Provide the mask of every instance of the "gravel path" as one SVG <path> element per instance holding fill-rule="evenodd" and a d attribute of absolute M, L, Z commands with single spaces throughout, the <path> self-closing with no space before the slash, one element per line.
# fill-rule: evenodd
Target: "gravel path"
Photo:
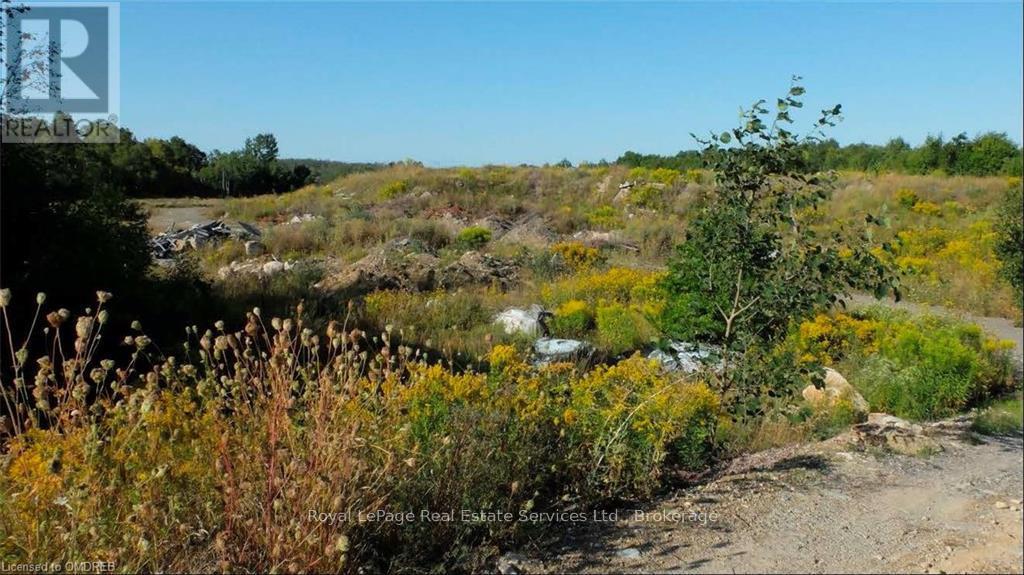
<path fill-rule="evenodd" d="M 630 510 L 621 511 L 618 523 L 582 523 L 569 526 L 563 539 L 526 550 L 518 570 L 527 573 L 583 572 L 682 573 L 812 572 L 817 573 L 872 572 L 1022 572 L 1022 440 L 981 438 L 958 434 L 941 436 L 944 451 L 926 458 L 849 450 L 842 437 L 821 444 L 774 450 L 751 456 L 746 468 L 694 489 L 678 491 L 643 509 L 649 514 L 638 521 Z M 707 513 L 706 524 L 688 514 L 694 511 Z"/>

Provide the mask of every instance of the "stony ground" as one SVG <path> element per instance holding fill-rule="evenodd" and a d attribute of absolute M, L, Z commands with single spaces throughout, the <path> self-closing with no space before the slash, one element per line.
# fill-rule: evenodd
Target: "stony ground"
<path fill-rule="evenodd" d="M 934 427 L 927 431 L 942 444 L 942 451 L 924 456 L 897 455 L 880 451 L 851 449 L 846 435 L 820 444 L 767 451 L 736 461 L 722 477 L 701 487 L 675 492 L 642 509 L 649 515 L 638 521 L 630 510 L 621 510 L 618 523 L 582 522 L 569 527 L 558 541 L 539 542 L 503 559 L 505 571 L 532 573 L 578 572 L 701 573 L 813 572 L 818 573 L 871 572 L 1022 572 L 1022 443 L 1020 438 L 981 438 L 963 430 Z"/>

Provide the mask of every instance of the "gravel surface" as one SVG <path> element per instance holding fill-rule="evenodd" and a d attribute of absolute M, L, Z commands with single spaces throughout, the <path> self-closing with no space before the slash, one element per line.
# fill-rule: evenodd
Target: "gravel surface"
<path fill-rule="evenodd" d="M 664 573 L 849 572 L 1022 572 L 1022 444 L 1019 438 L 983 438 L 959 431 L 939 432 L 941 424 L 931 430 L 941 442 L 944 450 L 931 456 L 907 456 L 851 450 L 844 435 L 819 444 L 771 450 L 734 462 L 725 476 L 697 488 L 678 491 L 642 509 L 648 515 L 635 520 L 633 510 L 619 510 L 620 521 L 570 525 L 561 539 L 521 550 L 520 573 L 597 572 Z M 690 513 L 704 512 L 705 522 Z"/>

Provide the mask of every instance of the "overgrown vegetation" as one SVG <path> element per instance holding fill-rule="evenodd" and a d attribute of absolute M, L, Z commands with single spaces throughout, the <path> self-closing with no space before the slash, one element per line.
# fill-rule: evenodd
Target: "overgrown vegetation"
<path fill-rule="evenodd" d="M 92 354 L 106 324 L 108 294 L 101 294 L 93 312 L 75 319 L 63 312 L 48 315 L 54 343 L 73 324 L 74 354 L 17 355 L 16 373 L 25 387 L 3 385 L 7 421 L 21 431 L 9 444 L 0 481 L 0 555 L 24 560 L 43 555 L 53 560 L 109 560 L 128 570 L 237 569 L 341 570 L 369 563 L 393 571 L 438 564 L 469 570 L 487 558 L 491 544 L 512 540 L 545 522 L 528 514 L 580 508 L 617 498 L 648 496 L 656 486 L 665 459 L 699 470 L 714 451 L 719 402 L 707 386 L 667 376 L 652 362 L 638 357 L 585 373 L 566 363 L 533 369 L 512 346 L 493 346 L 484 370 L 456 373 L 426 360 L 388 331 L 375 338 L 334 321 L 319 335 L 305 327 L 300 306 L 296 319 L 265 318 L 255 309 L 238 331 L 219 324 L 212 330 L 194 333 L 180 358 L 161 355 L 142 332 L 126 338 L 132 361 L 120 367 Z M 527 521 L 424 520 L 424 513 L 450 513 L 507 513 Z M 415 515 L 412 519 L 389 523 L 378 512 Z"/>
<path fill-rule="evenodd" d="M 4 288 L 0 383 L 0 558 L 9 561 L 84 559 L 116 561 L 123 570 L 381 571 L 484 570 L 498 550 L 527 540 L 550 522 L 465 520 L 460 512 L 498 513 L 581 512 L 655 494 L 668 470 L 684 478 L 736 453 L 834 435 L 864 416 L 846 395 L 827 407 L 800 399 L 799 391 L 833 366 L 877 409 L 913 419 L 934 419 L 979 406 L 978 430 L 994 433 L 1010 428 L 999 398 L 1015 389 L 1007 346 L 958 321 L 877 310 L 839 311 L 846 292 L 863 289 L 884 296 L 899 284 L 912 299 L 1009 317 L 1019 316 L 1020 180 L 1001 178 L 811 173 L 805 157 L 840 110 L 826 110 L 809 141 L 788 131 L 803 90 L 796 85 L 771 114 L 763 102 L 746 113 L 744 126 L 708 140 L 705 149 L 678 165 L 604 165 L 430 169 L 409 161 L 306 186 L 294 192 L 233 199 L 216 206 L 264 230 L 257 246 L 233 240 L 199 246 L 166 270 L 150 270 L 143 216 L 122 184 L 103 179 L 110 151 L 94 146 L 65 146 L 38 154 L 4 146 L 4 183 L 43 194 L 17 199 L 25 221 L 15 223 L 4 204 Z M 681 340 L 714 350 L 708 362 L 694 373 L 673 372 L 653 359 Z M 542 335 L 585 340 L 587 353 L 564 361 L 538 361 L 535 338 Z M 536 333 L 512 333 L 494 321 L 499 311 L 542 305 Z M 98 302 L 76 300 L 84 282 L 126 290 L 97 293 Z M 265 138 L 245 151 L 257 162 L 276 156 Z M 201 329 L 212 310 L 229 321 Z M 331 291 L 332 280 L 352 275 L 346 290 Z M 33 242 L 9 247 L 19 233 Z M 154 332 L 172 329 L 186 341 Z M 24 160 L 9 172 L 8 157 Z M 423 517 L 423 511 L 460 515 Z"/>

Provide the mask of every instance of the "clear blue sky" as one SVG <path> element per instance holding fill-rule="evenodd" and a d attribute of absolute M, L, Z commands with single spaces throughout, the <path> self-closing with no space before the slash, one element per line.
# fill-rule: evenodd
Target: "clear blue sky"
<path fill-rule="evenodd" d="M 783 94 L 791 74 L 804 75 L 810 111 L 841 102 L 847 119 L 833 133 L 840 142 L 882 142 L 900 134 L 916 145 L 929 133 L 1004 131 L 1020 143 L 1022 135 L 1022 4 L 892 3 L 400 3 L 170 2 L 128 1 L 121 4 L 121 107 L 123 122 L 140 136 L 180 135 L 206 149 L 237 149 L 245 137 L 265 130 L 276 134 L 283 156 L 378 162 L 412 157 L 431 165 L 573 161 L 613 159 L 627 149 L 648 153 L 670 153 L 695 146 L 689 134 L 733 127 L 739 106 Z"/>

